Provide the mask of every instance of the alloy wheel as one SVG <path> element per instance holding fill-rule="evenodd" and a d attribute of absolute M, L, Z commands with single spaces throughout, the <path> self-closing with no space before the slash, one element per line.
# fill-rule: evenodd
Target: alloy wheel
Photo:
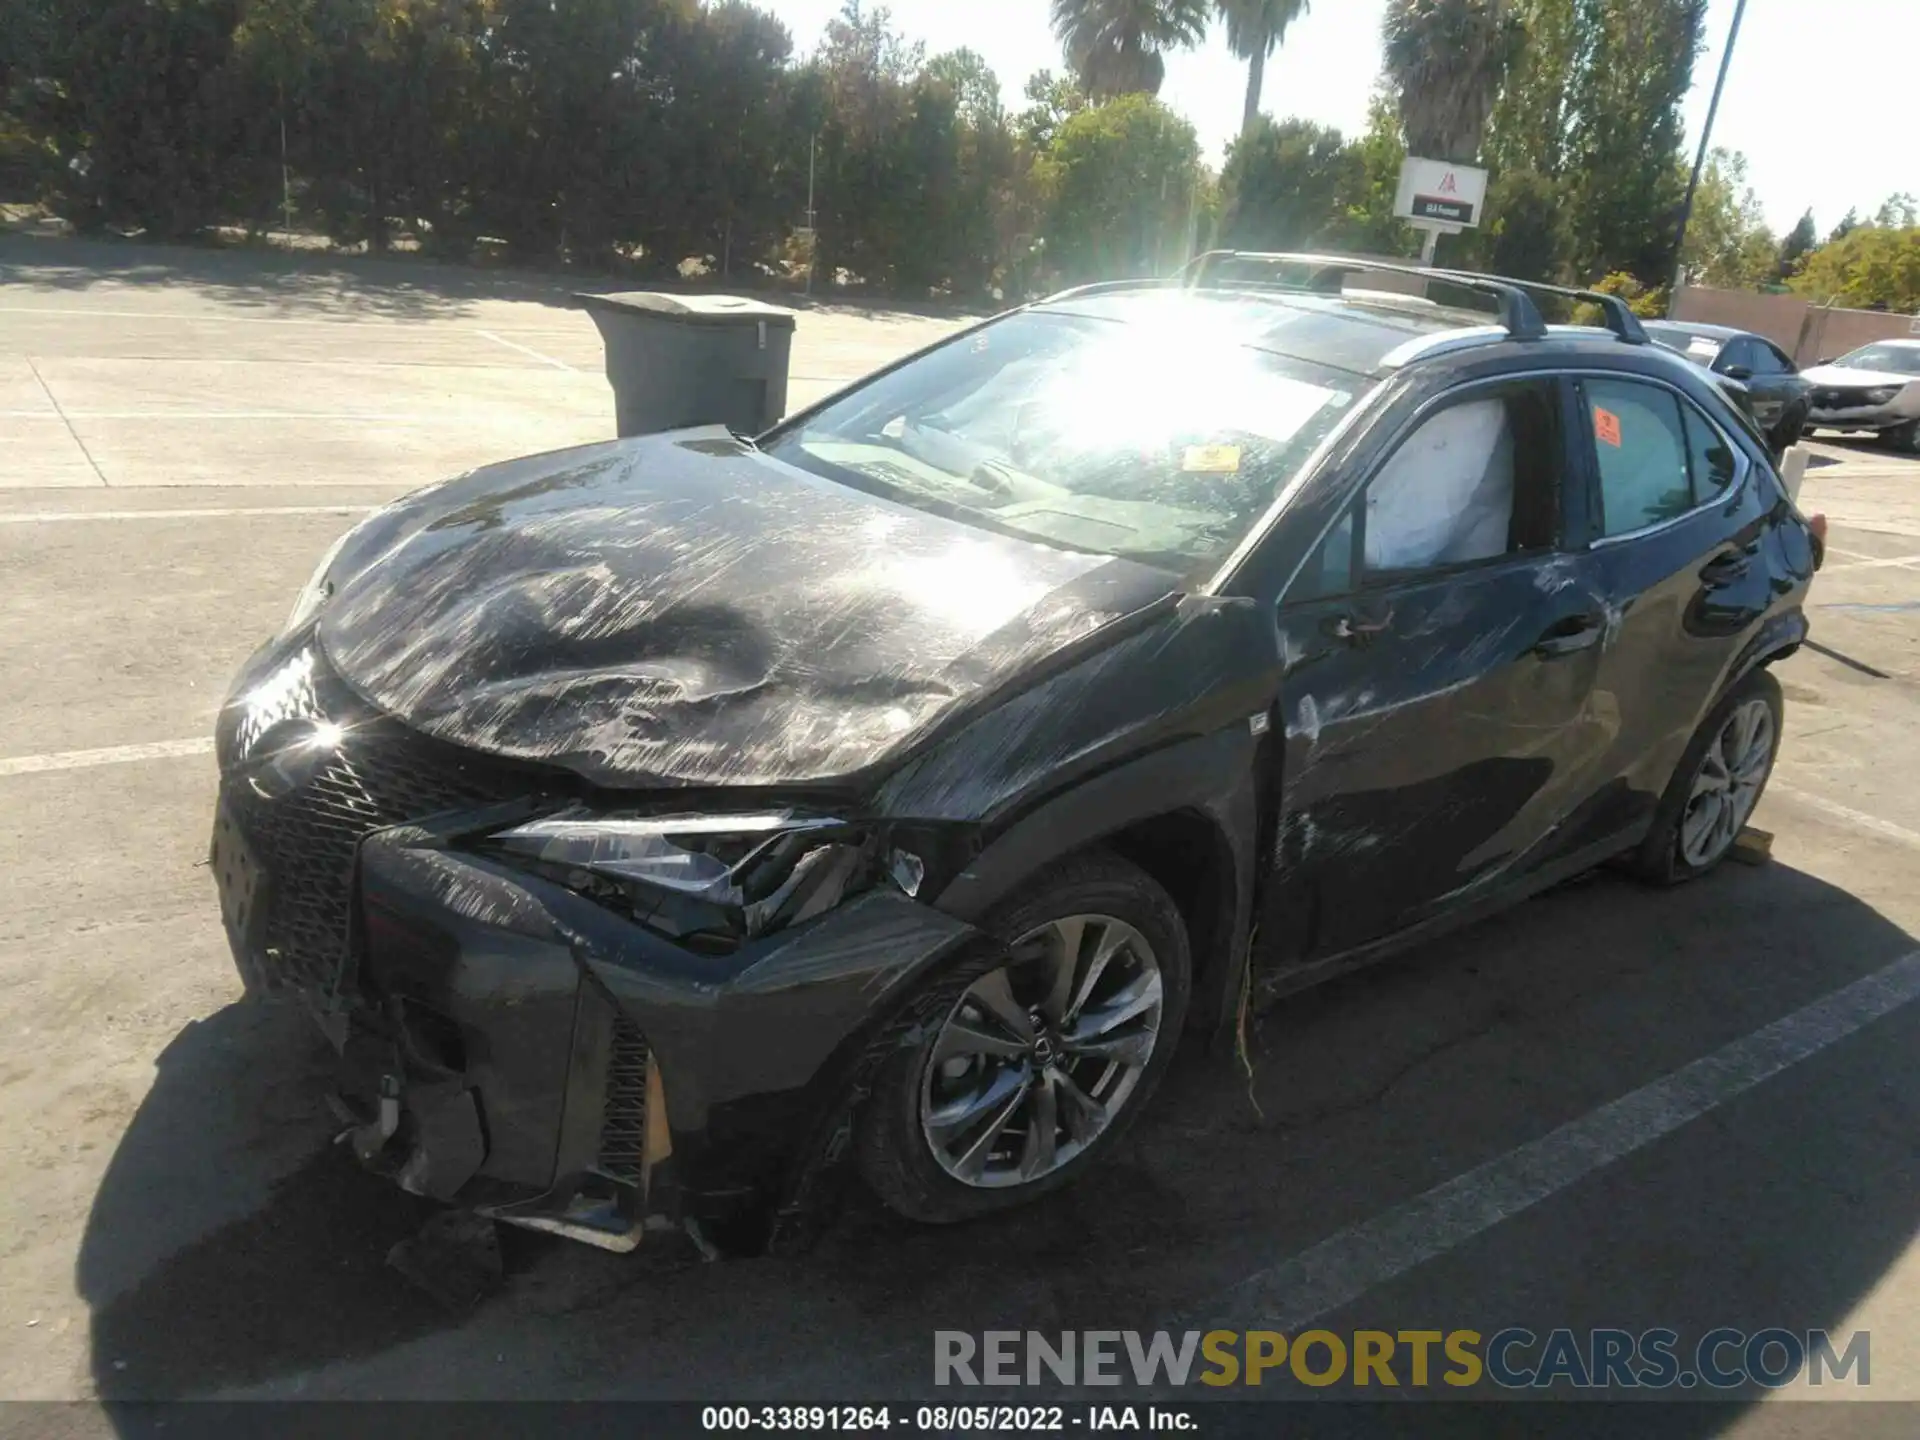
<path fill-rule="evenodd" d="M 1753 698 L 1734 708 L 1701 758 L 1680 828 L 1681 857 L 1690 865 L 1701 869 L 1717 861 L 1732 844 L 1752 812 L 1770 770 L 1774 751 L 1775 724 L 1771 708 L 1763 699 Z"/>
<path fill-rule="evenodd" d="M 1113 916 L 1082 914 L 1054 920 L 1021 936 L 1010 949 L 1010 963 L 979 978 L 963 993 L 941 1027 L 923 1072 L 920 1106 L 921 1133 L 945 1173 L 972 1187 L 1005 1187 L 1035 1182 L 1068 1164 L 1109 1127 L 1133 1094 L 1160 1040 L 1164 985 L 1155 952 L 1140 931 Z"/>

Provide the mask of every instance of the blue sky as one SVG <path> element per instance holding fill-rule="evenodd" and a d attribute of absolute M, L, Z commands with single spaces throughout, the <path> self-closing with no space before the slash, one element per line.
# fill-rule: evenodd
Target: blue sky
<path fill-rule="evenodd" d="M 1920 122 L 1915 119 L 1916 54 L 1920 54 L 1920 0 L 1750 0 L 1715 130 L 1715 143 L 1747 154 L 1752 182 L 1776 231 L 1788 229 L 1810 205 L 1823 234 L 1853 206 L 1868 215 L 1893 191 L 1920 192 Z M 1361 128 L 1379 62 L 1378 34 L 1383 0 L 1314 0 L 1308 17 L 1296 23 L 1268 68 L 1263 107 L 1277 116 L 1299 115 L 1355 132 Z M 1061 68 L 1059 51 L 1047 25 L 1048 0 L 891 0 L 896 29 L 926 42 L 929 54 L 966 45 L 982 53 L 998 74 L 1006 103 L 1017 107 L 1027 75 L 1042 67 Z M 1162 98 L 1192 121 L 1215 164 L 1238 125 L 1244 93 L 1244 67 L 1228 53 L 1217 26 L 1204 49 L 1170 58 Z M 1697 137 L 1734 9 L 1734 0 L 1710 0 L 1706 44 L 1686 111 L 1690 136 Z M 801 52 L 811 49 L 841 0 L 756 0 L 786 21 Z"/>

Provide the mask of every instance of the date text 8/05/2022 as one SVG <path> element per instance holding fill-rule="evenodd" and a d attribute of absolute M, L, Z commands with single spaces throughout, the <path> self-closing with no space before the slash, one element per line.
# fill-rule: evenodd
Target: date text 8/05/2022
<path fill-rule="evenodd" d="M 842 1405 L 706 1406 L 701 1411 L 701 1429 L 711 1432 L 889 1431 L 895 1427 L 932 1434 L 1138 1430 L 1158 1432 L 1194 1432 L 1200 1428 L 1190 1410 L 1154 1405 L 947 1405 L 894 1406 L 884 1405 Z"/>
<path fill-rule="evenodd" d="M 1871 1333 L 1857 1330 L 1836 1338 L 1824 1330 L 1769 1327 L 1750 1332 L 1726 1326 L 1707 1330 L 1687 1344 L 1675 1329 L 1552 1329 L 1543 1334 L 1516 1325 L 1486 1335 L 1471 1329 L 1306 1330 L 1291 1336 L 1272 1330 L 1038 1332 L 1034 1331 L 934 1332 L 935 1385 L 996 1386 L 1260 1386 L 1266 1383 L 1377 1388 L 1472 1387 L 1488 1383 L 1507 1389 L 1694 1389 L 1781 1388 L 1803 1378 L 1810 1386 L 1849 1382 L 1862 1388 L 1871 1384 Z"/>

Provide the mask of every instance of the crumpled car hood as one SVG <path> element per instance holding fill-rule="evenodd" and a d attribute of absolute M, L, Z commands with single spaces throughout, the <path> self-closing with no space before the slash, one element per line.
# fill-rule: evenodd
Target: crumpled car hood
<path fill-rule="evenodd" d="M 1146 565 L 1059 550 L 908 508 L 795 470 L 714 429 L 622 441 L 506 463 L 415 494 L 371 518 L 347 541 L 328 573 L 334 592 L 319 617 L 319 640 L 334 668 L 369 701 L 434 737 L 496 754 L 564 766 L 603 786 L 780 785 L 840 781 L 888 767 L 960 712 L 971 713 L 1056 653 L 1167 599 L 1178 579 Z"/>

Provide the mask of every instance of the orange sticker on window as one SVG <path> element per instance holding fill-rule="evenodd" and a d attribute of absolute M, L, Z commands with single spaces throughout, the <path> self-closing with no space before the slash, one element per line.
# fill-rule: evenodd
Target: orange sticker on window
<path fill-rule="evenodd" d="M 1618 449 L 1622 444 L 1622 435 L 1619 417 L 1608 410 L 1595 406 L 1593 410 L 1595 436 L 1602 442 Z"/>

